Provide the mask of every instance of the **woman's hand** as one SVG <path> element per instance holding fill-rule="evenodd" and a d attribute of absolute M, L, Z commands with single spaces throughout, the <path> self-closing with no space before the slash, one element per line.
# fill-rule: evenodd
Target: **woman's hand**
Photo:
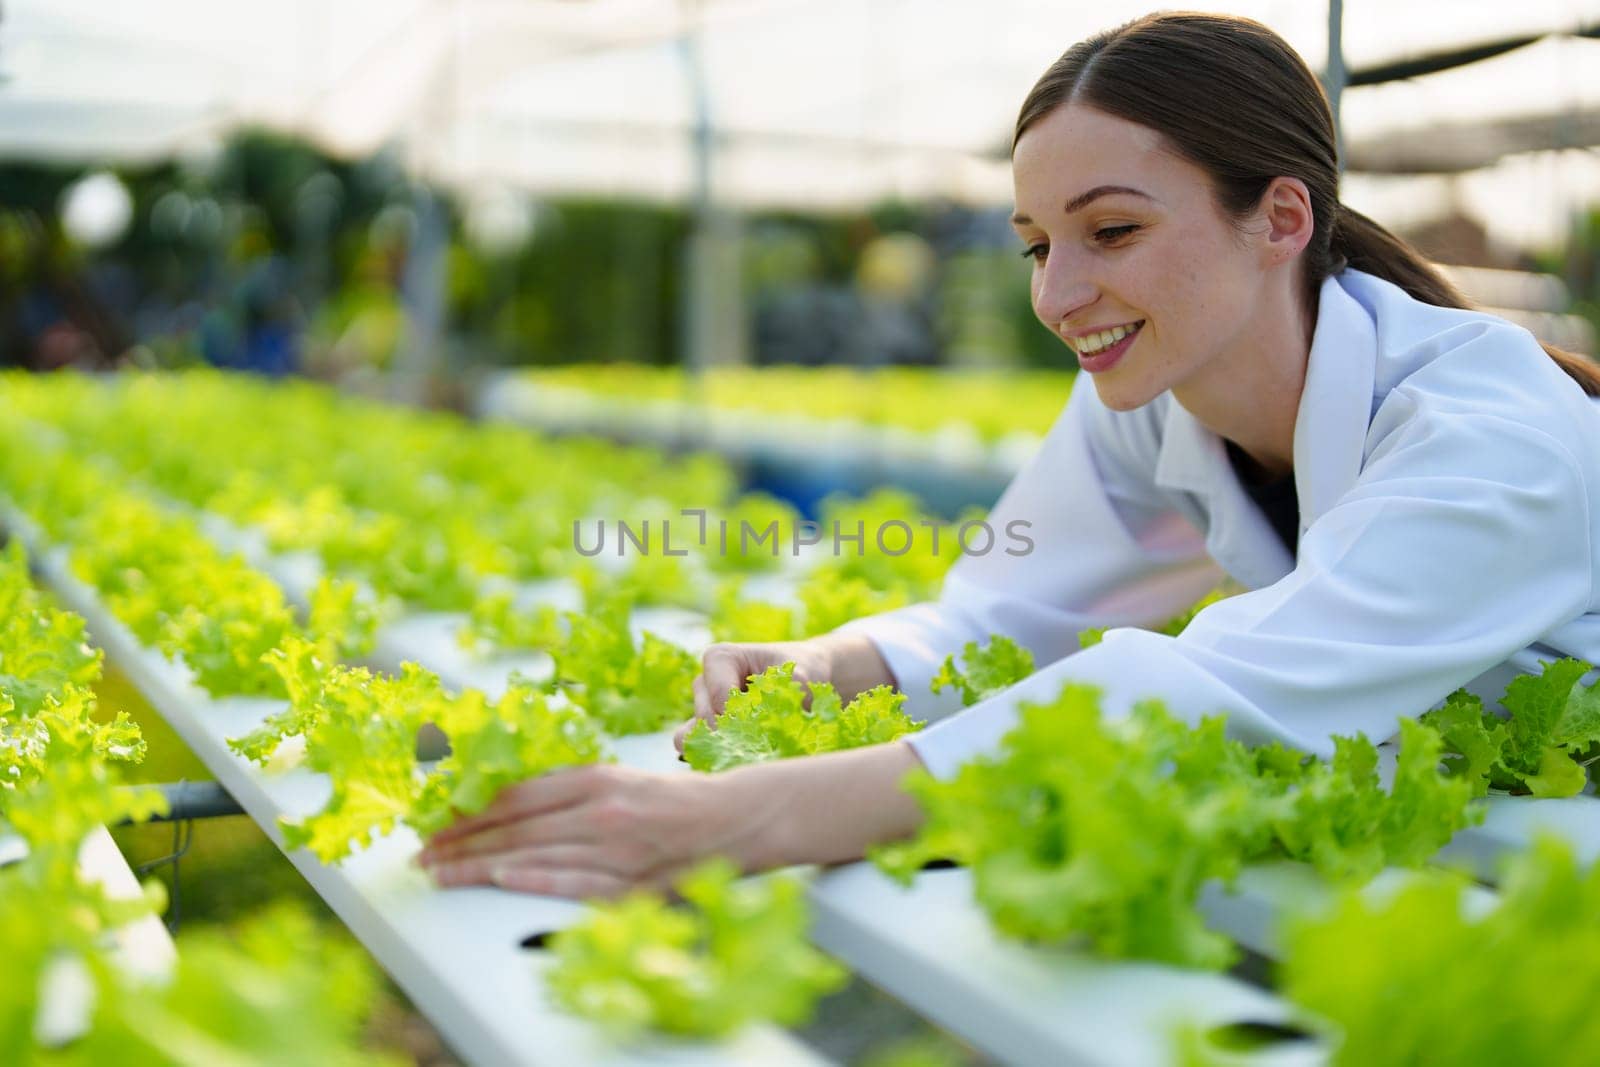
<path fill-rule="evenodd" d="M 696 715 L 678 728 L 674 735 L 674 743 L 679 753 L 683 751 L 685 737 L 695 721 L 699 720 L 711 725 L 722 712 L 732 691 L 744 690 L 749 679 L 772 667 L 795 662 L 794 680 L 802 684 L 829 682 L 832 676 L 832 665 L 827 646 L 820 642 L 803 640 L 765 643 L 718 643 L 708 646 L 702 656 L 702 672 L 692 681 Z"/>
<path fill-rule="evenodd" d="M 735 808 L 722 796 L 724 776 L 655 773 L 616 765 L 600 764 L 559 770 L 507 787 L 484 812 L 463 819 L 434 835 L 418 858 L 441 886 L 488 884 L 519 891 L 572 898 L 611 897 L 637 885 L 665 889 L 697 861 L 714 853 L 726 854 L 747 871 L 761 861 L 760 853 L 747 847 L 766 830 L 774 798 L 741 798 Z"/>
<path fill-rule="evenodd" d="M 788 662 L 795 662 L 794 679 L 802 684 L 831 682 L 846 701 L 858 693 L 881 684 L 895 684 L 895 679 L 874 644 L 863 635 L 835 632 L 800 641 L 760 643 L 718 643 L 707 647 L 702 658 L 702 672 L 694 681 L 695 716 L 676 731 L 673 742 L 681 753 L 685 737 L 696 718 L 712 725 L 724 709 L 731 691 L 743 690 L 750 677 Z"/>
<path fill-rule="evenodd" d="M 484 812 L 463 819 L 432 837 L 418 859 L 441 886 L 494 885 L 513 890 L 579 899 L 616 896 L 636 886 L 666 889 L 684 872 L 711 855 L 724 855 L 746 872 L 801 863 L 830 863 L 860 858 L 870 845 L 907 836 L 923 819 L 916 802 L 899 788 L 904 776 L 921 765 L 909 745 L 899 741 L 842 752 L 752 765 L 717 774 L 657 773 L 611 764 L 562 769 L 506 788 Z"/>

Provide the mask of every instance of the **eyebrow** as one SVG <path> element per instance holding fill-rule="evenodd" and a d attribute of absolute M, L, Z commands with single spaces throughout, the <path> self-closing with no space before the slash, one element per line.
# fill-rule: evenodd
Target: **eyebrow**
<path fill-rule="evenodd" d="M 1095 200 L 1108 195 L 1121 194 L 1131 195 L 1152 201 L 1154 198 L 1140 190 L 1131 187 L 1115 185 L 1100 185 L 1068 201 L 1064 206 L 1063 214 L 1070 215 L 1082 209 Z M 1011 216 L 1011 223 L 1019 225 L 1031 224 L 1033 220 L 1028 216 L 1019 212 Z"/>

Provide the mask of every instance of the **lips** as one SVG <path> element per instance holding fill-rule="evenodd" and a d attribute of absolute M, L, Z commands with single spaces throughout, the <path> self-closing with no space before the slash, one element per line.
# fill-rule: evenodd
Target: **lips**
<path fill-rule="evenodd" d="M 1093 356 L 1109 348 L 1142 328 L 1146 320 L 1135 321 L 1081 334 L 1074 338 L 1069 336 L 1064 337 L 1079 356 Z M 1121 335 L 1117 337 L 1117 331 L 1122 331 Z"/>
<path fill-rule="evenodd" d="M 1109 346 L 1088 354 L 1080 353 L 1078 357 L 1079 367 L 1090 374 L 1102 373 L 1117 364 L 1142 332 L 1142 328 L 1135 329 Z"/>

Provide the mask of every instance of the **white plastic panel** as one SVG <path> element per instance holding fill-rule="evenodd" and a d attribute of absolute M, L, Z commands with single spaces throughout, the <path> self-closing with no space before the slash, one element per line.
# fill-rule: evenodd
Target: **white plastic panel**
<path fill-rule="evenodd" d="M 112 933 L 119 965 L 129 972 L 149 977 L 158 977 L 168 973 L 175 959 L 173 940 L 159 917 L 152 914 L 116 928 Z M 100 827 L 86 839 L 79 853 L 79 869 L 85 879 L 102 884 L 111 900 L 134 900 L 144 896 L 141 885 L 107 830 Z"/>
<path fill-rule="evenodd" d="M 1487 813 L 1483 825 L 1461 830 L 1439 855 L 1442 862 L 1462 864 L 1477 877 L 1490 881 L 1497 879 L 1502 865 L 1511 854 L 1520 850 L 1541 833 L 1551 833 L 1566 839 L 1573 847 L 1580 862 L 1588 864 L 1600 860 L 1600 798 L 1584 795 L 1565 798 L 1537 798 L 1500 795 L 1487 798 Z"/>

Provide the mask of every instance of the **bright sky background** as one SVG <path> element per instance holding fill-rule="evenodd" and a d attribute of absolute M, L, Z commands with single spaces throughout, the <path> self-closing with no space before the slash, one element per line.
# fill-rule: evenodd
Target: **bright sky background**
<path fill-rule="evenodd" d="M 693 102 L 680 36 L 695 9 L 710 109 L 722 139 L 714 179 L 718 196 L 734 204 L 842 207 L 893 194 L 1007 204 L 1011 193 L 1003 149 L 1017 106 L 1039 72 L 1072 41 L 1149 10 L 1150 4 L 1108 0 L 1086 6 L 1053 0 L 707 0 L 282 0 L 269 4 L 209 0 L 10 0 L 0 31 L 0 157 L 110 161 L 212 151 L 220 134 L 241 121 L 260 121 L 301 132 L 340 152 L 365 152 L 393 141 L 416 170 L 469 190 L 515 189 L 682 198 L 693 190 Z M 1478 65 L 1397 85 L 1351 90 L 1345 97 L 1346 140 L 1488 118 L 1565 111 L 1600 112 L 1600 41 L 1552 40 Z M 1600 163 L 1592 151 L 1520 156 L 1456 179 L 1350 178 L 1345 200 L 1392 225 L 1427 217 L 1459 202 L 1508 241 L 1547 243 L 1559 237 L 1573 204 L 1600 199 Z M 1346 0 L 1346 62 L 1355 67 L 1515 33 L 1571 28 L 1600 17 L 1592 0 Z M 1219 8 L 1259 18 L 1286 36 L 1316 70 L 1326 61 L 1326 7 L 1317 1 L 1264 0 Z"/>

